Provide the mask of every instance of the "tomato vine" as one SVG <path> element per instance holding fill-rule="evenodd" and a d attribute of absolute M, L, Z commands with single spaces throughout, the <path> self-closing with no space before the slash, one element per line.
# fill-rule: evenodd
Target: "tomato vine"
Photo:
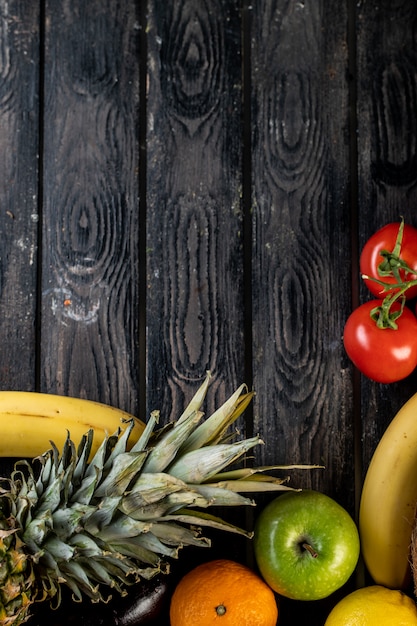
<path fill-rule="evenodd" d="M 363 280 L 370 280 L 382 287 L 385 292 L 390 291 L 383 299 L 381 304 L 371 309 L 370 315 L 380 329 L 390 328 L 396 330 L 398 329 L 397 319 L 403 314 L 406 298 L 406 293 L 410 288 L 417 285 L 417 279 L 404 281 L 401 277 L 400 270 L 407 274 L 413 275 L 414 271 L 405 260 L 401 258 L 401 248 L 404 230 L 404 219 L 402 219 L 399 226 L 398 233 L 394 248 L 391 252 L 382 248 L 379 253 L 383 260 L 378 266 L 378 272 L 381 277 L 393 277 L 396 282 L 393 290 L 393 284 L 362 273 Z M 400 308 L 393 311 L 393 304 L 400 300 Z"/>

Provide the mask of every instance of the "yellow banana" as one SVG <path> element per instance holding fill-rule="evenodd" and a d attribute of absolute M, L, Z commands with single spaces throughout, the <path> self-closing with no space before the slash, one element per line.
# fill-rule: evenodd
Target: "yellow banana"
<path fill-rule="evenodd" d="M 361 496 L 359 515 L 359 527 L 363 559 L 370 574 L 376 583 L 395 589 L 407 589 L 411 581 L 411 571 L 409 562 L 411 534 L 417 500 L 417 394 L 414 394 L 400 409 L 384 433 L 374 453 L 366 473 Z"/>
<path fill-rule="evenodd" d="M 126 426 L 126 420 L 134 419 L 135 425 L 129 439 L 131 445 L 137 441 L 145 426 L 142 422 L 128 413 L 108 405 L 88 400 L 45 393 L 17 391 L 0 391 L 0 457 L 34 458 L 49 449 L 51 440 L 61 450 L 68 432 L 76 445 L 90 428 L 94 430 L 92 454 L 96 451 L 106 434 L 111 435 L 119 429 L 123 431 Z"/>

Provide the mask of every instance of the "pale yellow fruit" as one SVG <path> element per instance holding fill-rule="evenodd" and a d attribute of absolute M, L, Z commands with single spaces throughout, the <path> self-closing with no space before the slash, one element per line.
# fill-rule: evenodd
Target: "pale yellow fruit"
<path fill-rule="evenodd" d="M 409 596 L 398 590 L 392 590 L 379 585 L 371 585 L 357 590 L 344 597 L 333 609 L 325 622 L 325 626 L 417 626 L 417 608 L 415 603 Z"/>

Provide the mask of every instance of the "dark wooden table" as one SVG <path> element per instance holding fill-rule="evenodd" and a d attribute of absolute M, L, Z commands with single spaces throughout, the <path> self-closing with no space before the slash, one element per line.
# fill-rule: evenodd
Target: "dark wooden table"
<path fill-rule="evenodd" d="M 369 382 L 355 371 L 343 350 L 343 326 L 352 308 L 369 296 L 359 279 L 358 256 L 363 243 L 377 228 L 402 216 L 417 227 L 417 6 L 414 0 L 191 0 L 0 0 L 0 388 L 43 391 L 95 399 L 117 406 L 145 419 L 152 409 L 160 408 L 164 422 L 175 418 L 210 369 L 214 374 L 205 409 L 209 412 L 242 382 L 257 390 L 252 411 L 248 411 L 241 431 L 261 433 L 267 443 L 256 454 L 255 463 L 324 463 L 326 470 L 293 474 L 292 485 L 319 489 L 335 498 L 356 517 L 363 475 L 379 438 L 401 404 L 416 390 L 416 375 L 390 386 Z M 300 624 L 322 625 L 335 597 L 315 605 L 282 601 L 281 626 Z M 243 552 L 228 541 L 216 546 L 220 554 L 251 559 L 250 544 Z M 352 585 L 362 584 L 361 569 Z"/>

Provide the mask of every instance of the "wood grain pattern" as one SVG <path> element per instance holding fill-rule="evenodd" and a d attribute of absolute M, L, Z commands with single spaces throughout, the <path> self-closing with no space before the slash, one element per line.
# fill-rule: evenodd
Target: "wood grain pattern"
<path fill-rule="evenodd" d="M 214 377 L 205 408 L 208 413 L 245 380 L 257 390 L 253 408 L 239 424 L 242 434 L 260 433 L 266 442 L 250 463 L 318 462 L 327 467 L 317 472 L 292 474 L 292 484 L 325 490 L 355 515 L 364 471 L 387 424 L 417 386 L 417 373 L 394 385 L 379 385 L 360 377 L 346 357 L 342 342 L 343 326 L 355 303 L 369 298 L 358 272 L 358 254 L 366 239 L 381 226 L 402 216 L 417 227 L 417 6 L 414 0 L 313 0 L 164 0 L 89 0 L 49 0 L 34 2 L 0 1 L 0 388 L 35 389 L 101 400 L 135 413 L 162 409 L 162 423 L 178 416 L 209 368 Z M 178 576 L 206 557 L 228 556 L 254 564 L 250 542 L 216 536 L 210 555 L 191 552 L 175 569 Z M 316 605 L 282 601 L 280 626 L 306 623 L 321 626 L 338 595 Z M 257 511 L 236 511 L 228 518 L 249 527 Z"/>
<path fill-rule="evenodd" d="M 111 3 L 47 2 L 46 12 L 45 121 L 42 327 L 48 339 L 42 346 L 42 389 L 101 400 L 136 413 L 138 405 L 137 391 L 138 365 L 138 303 L 138 135 L 138 25 L 135 5 L 129 2 Z"/>
<path fill-rule="evenodd" d="M 277 2 L 263 1 L 253 6 L 253 116 L 253 190 L 254 224 L 253 272 L 254 385 L 257 391 L 255 428 L 264 434 L 270 445 L 262 449 L 261 461 L 267 464 L 278 458 L 282 463 L 309 462 L 324 464 L 327 470 L 297 477 L 303 484 L 322 489 L 343 501 L 346 506 L 353 507 L 354 480 L 349 485 L 348 476 L 352 476 L 353 427 L 351 415 L 352 392 L 351 381 L 341 340 L 345 310 L 350 298 L 348 289 L 350 265 L 343 252 L 349 245 L 348 189 L 344 177 L 348 156 L 341 129 L 347 122 L 348 93 L 345 79 L 347 62 L 343 10 L 336 16 L 329 3 Z M 332 122 L 334 109 L 338 111 L 337 123 Z"/>
<path fill-rule="evenodd" d="M 244 373 L 242 220 L 240 200 L 241 182 L 240 100 L 241 89 L 240 23 L 237 2 L 184 2 L 150 3 L 148 32 L 149 60 L 148 136 L 147 143 L 148 198 L 147 240 L 148 244 L 147 289 L 148 300 L 147 385 L 149 410 L 160 407 L 165 420 L 174 417 L 202 380 L 206 370 L 213 371 L 213 382 L 207 400 L 207 410 L 211 410 L 241 382 Z"/>
<path fill-rule="evenodd" d="M 0 240 L 0 344 L 0 389 L 18 388 L 32 390 L 36 384 L 36 350 L 35 323 L 37 299 L 36 286 L 37 278 L 38 184 L 38 92 L 39 8 L 36 4 L 28 6 L 24 1 L 0 1 Z"/>
<path fill-rule="evenodd" d="M 404 0 L 393 3 L 363 2 L 358 13 L 358 105 L 359 239 L 361 247 L 373 232 L 389 222 L 398 221 L 402 215 L 406 222 L 416 226 L 417 186 L 416 150 L 417 134 L 416 116 L 417 92 L 417 60 L 416 37 L 417 9 L 415 2 Z M 416 390 L 417 378 L 415 373 L 408 378 L 393 385 L 378 385 L 364 379 L 362 383 L 362 414 L 364 449 L 363 468 L 367 467 L 377 441 L 399 408 Z M 370 296 L 362 283 L 360 289 L 361 300 L 366 301 Z"/>

